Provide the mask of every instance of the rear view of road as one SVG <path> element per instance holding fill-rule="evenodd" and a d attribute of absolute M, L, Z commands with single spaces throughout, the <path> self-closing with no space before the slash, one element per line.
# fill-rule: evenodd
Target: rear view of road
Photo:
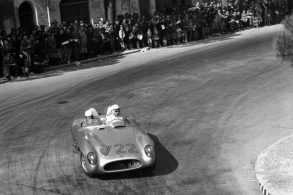
<path fill-rule="evenodd" d="M 215 194 L 219 195 L 238 194 L 261 194 L 254 173 L 254 164 L 259 153 L 270 144 L 282 137 L 292 133 L 293 100 L 293 73 L 289 64 L 281 63 L 275 56 L 272 46 L 273 37 L 281 30 L 280 25 L 258 29 L 253 29 L 227 36 L 218 40 L 211 40 L 169 48 L 156 49 L 148 52 L 130 55 L 123 58 L 89 64 L 78 70 L 73 67 L 45 74 L 37 79 L 19 82 L 5 83 L 0 85 L 0 194 L 154 194 Z M 85 176 L 79 167 L 79 156 L 72 153 L 70 128 L 74 118 L 82 117 L 87 108 L 94 107 L 100 112 L 104 112 L 105 107 L 114 103 L 120 104 L 123 113 L 132 114 L 143 129 L 155 139 L 158 158 L 157 166 L 153 175 L 138 172 L 113 175 L 92 179 Z"/>

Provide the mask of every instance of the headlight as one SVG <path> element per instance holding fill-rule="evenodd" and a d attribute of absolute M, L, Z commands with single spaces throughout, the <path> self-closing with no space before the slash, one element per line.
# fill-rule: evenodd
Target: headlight
<path fill-rule="evenodd" d="M 101 148 L 99 150 L 99 151 L 102 155 L 107 156 L 109 154 L 111 147 L 112 146 L 106 146 L 105 145 L 101 146 Z"/>
<path fill-rule="evenodd" d="M 87 158 L 90 164 L 95 165 L 97 162 L 97 155 L 93 152 L 89 152 L 87 156 Z"/>
<path fill-rule="evenodd" d="M 146 155 L 151 158 L 153 157 L 153 154 L 154 150 L 152 145 L 147 145 L 147 147 L 146 145 L 144 149 L 146 154 Z"/>

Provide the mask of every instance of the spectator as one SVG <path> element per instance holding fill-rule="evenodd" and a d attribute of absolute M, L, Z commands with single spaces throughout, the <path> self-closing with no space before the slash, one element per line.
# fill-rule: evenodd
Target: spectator
<path fill-rule="evenodd" d="M 58 63 L 57 54 L 57 45 L 55 37 L 55 35 L 52 30 L 49 30 L 47 33 L 47 49 L 49 61 L 49 63 L 53 65 L 57 65 L 58 64 L 57 61 Z"/>
<path fill-rule="evenodd" d="M 55 36 L 56 44 L 57 52 L 59 61 L 58 64 L 65 63 L 64 60 L 65 56 L 63 55 L 63 51 L 62 51 L 63 49 L 62 44 L 66 41 L 66 37 L 64 31 L 64 29 L 62 28 L 60 28 Z"/>
<path fill-rule="evenodd" d="M 85 28 L 84 26 L 81 26 L 79 34 L 80 38 L 80 53 L 82 61 L 84 59 L 86 59 L 88 51 L 88 45 L 87 47 L 88 41 L 88 40 Z"/>
<path fill-rule="evenodd" d="M 133 49 L 132 41 L 133 41 L 134 36 L 132 32 L 132 29 L 130 29 L 129 25 L 126 25 L 125 32 L 125 36 L 124 41 L 126 49 L 131 49 L 129 50 Z"/>
<path fill-rule="evenodd" d="M 38 40 L 36 40 L 35 35 L 36 37 L 36 32 L 33 32 L 30 36 L 31 47 L 30 50 L 30 56 L 31 60 L 30 65 L 31 69 L 30 72 L 35 72 L 36 68 L 35 67 L 35 60 L 36 50 L 36 46 L 38 42 Z"/>
<path fill-rule="evenodd" d="M 31 56 L 30 52 L 32 44 L 30 39 L 26 33 L 25 35 L 24 33 L 23 38 L 20 44 L 21 58 L 23 63 L 22 64 L 22 71 L 23 75 L 28 76 L 29 76 L 31 67 Z"/>
<path fill-rule="evenodd" d="M 98 55 L 99 51 L 99 47 L 100 37 L 99 28 L 98 30 L 97 25 L 95 22 L 94 26 L 92 38 L 92 44 L 93 54 L 94 56 Z"/>
<path fill-rule="evenodd" d="M 45 25 L 41 25 L 40 28 L 40 29 L 37 33 L 37 37 L 35 38 L 39 41 L 38 42 L 36 46 L 37 56 L 38 54 L 39 58 L 43 60 L 47 58 L 47 34 L 45 30 Z"/>
<path fill-rule="evenodd" d="M 72 27 L 71 36 L 71 40 L 72 57 L 71 59 L 74 61 L 76 61 L 80 60 L 80 35 L 78 31 L 78 27 L 76 23 L 75 21 L 75 25 Z"/>
<path fill-rule="evenodd" d="M 151 20 L 151 25 L 153 28 L 153 40 L 154 46 L 156 49 L 159 45 L 160 47 L 160 26 L 159 17 L 157 16 L 156 15 L 152 21 Z"/>
<path fill-rule="evenodd" d="M 93 33 L 94 29 L 92 25 L 89 25 L 86 32 L 87 36 L 87 42 L 88 40 L 87 44 L 88 56 L 86 57 L 92 57 L 94 56 L 93 43 Z"/>
<path fill-rule="evenodd" d="M 147 44 L 150 49 L 152 46 L 152 32 L 150 24 L 147 30 Z"/>
<path fill-rule="evenodd" d="M 71 63 L 71 60 L 72 52 L 70 38 L 71 40 L 71 32 L 70 28 L 66 28 L 64 32 L 63 38 L 61 38 L 63 40 L 62 45 L 62 53 L 63 59 L 62 59 L 64 63 L 69 63 L 67 64 Z M 60 36 L 62 37 L 62 35 Z"/>
<path fill-rule="evenodd" d="M 117 51 L 121 50 L 120 41 L 119 34 L 120 28 L 120 24 L 118 19 L 116 19 L 114 24 L 113 27 L 113 34 L 115 49 Z"/>
<path fill-rule="evenodd" d="M 125 46 L 124 40 L 125 38 L 125 32 L 123 26 L 124 25 L 120 25 L 119 35 L 119 39 L 120 43 L 121 51 L 124 51 L 126 49 Z"/>
<path fill-rule="evenodd" d="M 109 23 L 108 26 L 108 27 L 105 32 L 106 32 L 106 37 L 109 41 L 110 49 L 109 53 L 110 51 L 110 53 L 115 51 L 115 45 L 114 32 L 113 25 Z"/>

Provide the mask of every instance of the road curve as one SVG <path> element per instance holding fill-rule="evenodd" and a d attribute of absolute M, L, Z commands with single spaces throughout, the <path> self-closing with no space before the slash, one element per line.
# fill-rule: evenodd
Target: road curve
<path fill-rule="evenodd" d="M 46 73 L 30 80 L 0 84 L 0 194 L 174 194 L 250 194 L 261 194 L 254 176 L 254 164 L 258 153 L 276 140 L 291 133 L 293 127 L 292 116 L 293 106 L 292 102 L 293 90 L 292 85 L 293 73 L 289 64 L 283 63 L 275 57 L 272 45 L 273 38 L 281 30 L 281 26 L 273 26 L 257 29 L 252 29 L 222 37 L 168 48 L 156 49 L 146 52 L 84 65 L 81 69 L 70 67 Z M 141 127 L 155 139 L 158 158 L 158 164 L 153 175 L 138 172 L 115 175 L 92 179 L 85 176 L 79 166 L 79 156 L 72 153 L 70 127 L 74 118 L 81 117 L 86 108 L 95 107 L 102 113 L 106 106 L 113 103 L 119 104 L 123 112 L 134 115 Z"/>

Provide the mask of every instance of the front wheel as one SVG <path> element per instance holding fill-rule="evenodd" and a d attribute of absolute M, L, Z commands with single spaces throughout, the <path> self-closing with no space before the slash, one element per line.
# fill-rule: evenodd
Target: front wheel
<path fill-rule="evenodd" d="M 155 173 L 156 165 L 156 161 L 152 166 L 144 168 L 145 173 L 148 174 L 153 175 Z"/>
<path fill-rule="evenodd" d="M 87 159 L 81 151 L 80 155 L 80 159 L 81 167 L 83 171 L 86 175 L 90 177 L 94 177 L 94 174 L 89 171 L 88 169 L 89 163 Z"/>

